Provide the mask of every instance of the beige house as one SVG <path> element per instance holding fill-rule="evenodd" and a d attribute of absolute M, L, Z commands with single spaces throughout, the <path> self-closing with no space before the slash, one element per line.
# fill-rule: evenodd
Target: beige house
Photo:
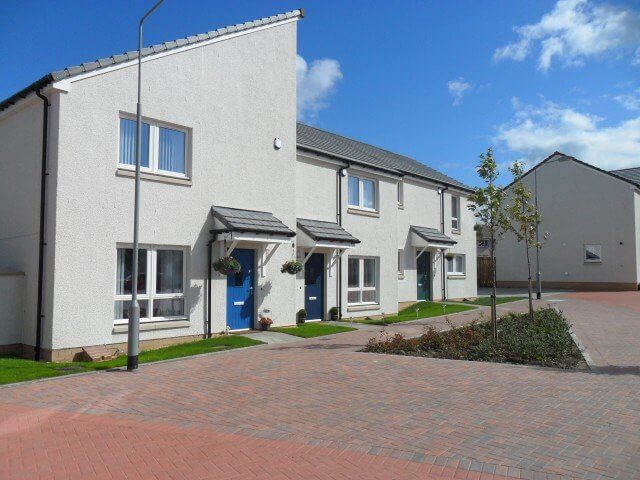
<path fill-rule="evenodd" d="M 0 350 L 31 355 L 37 350 L 43 359 L 69 359 L 85 346 L 102 345 L 125 346 L 132 281 L 137 281 L 140 293 L 142 349 L 220 333 L 255 328 L 261 315 L 271 317 L 276 325 L 295 324 L 297 310 L 306 308 L 308 320 L 327 320 L 332 306 L 344 317 L 395 313 L 401 301 L 476 296 L 474 222 L 466 206 L 470 188 L 415 160 L 296 122 L 296 68 L 297 24 L 304 12 L 294 11 L 161 44 L 144 50 L 143 134 L 139 278 L 132 279 L 133 187 L 137 52 L 130 52 L 50 73 L 0 104 L 0 283 Z M 243 265 L 239 274 L 223 275 L 211 269 L 214 261 L 228 254 Z M 281 272 L 282 264 L 296 258 L 306 265 L 297 276 Z"/>
<path fill-rule="evenodd" d="M 542 287 L 551 288 L 590 290 L 637 290 L 640 283 L 640 169 L 606 171 L 559 152 L 555 152 L 535 167 L 526 173 L 523 180 L 536 196 L 543 222 L 540 228 L 540 239 L 546 231 L 550 235 L 540 252 L 540 268 Z M 524 245 L 517 242 L 513 234 L 506 234 L 497 245 L 497 278 L 501 286 L 524 286 L 527 277 Z M 535 264 L 536 252 L 532 249 L 531 256 L 533 262 L 532 277 L 535 281 Z"/>

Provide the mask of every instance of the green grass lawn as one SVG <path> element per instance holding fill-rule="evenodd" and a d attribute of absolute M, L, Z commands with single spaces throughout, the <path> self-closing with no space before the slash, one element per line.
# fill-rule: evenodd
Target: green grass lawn
<path fill-rule="evenodd" d="M 90 371 L 103 370 L 118 367 L 126 366 L 127 356 L 123 355 L 114 359 L 103 362 L 74 362 L 62 363 L 50 362 L 46 363 L 12 357 L 0 357 L 0 385 L 4 384 Z M 225 350 L 246 347 L 264 343 L 246 337 L 230 335 L 170 346 L 154 350 L 140 352 L 139 363 L 145 363 Z"/>
<path fill-rule="evenodd" d="M 492 300 L 487 296 L 482 296 L 484 297 L 479 297 L 474 300 L 464 300 L 460 302 L 454 302 L 459 303 L 480 306 L 490 306 Z M 520 296 L 505 296 L 501 297 L 496 297 L 496 304 L 502 304 L 522 300 L 526 299 L 528 297 Z"/>
<path fill-rule="evenodd" d="M 356 329 L 350 327 L 326 324 L 318 322 L 306 323 L 290 327 L 281 327 L 271 328 L 270 330 L 305 338 L 309 338 L 346 332 L 356 330 Z"/>
<path fill-rule="evenodd" d="M 353 322 L 377 325 L 381 325 L 397 323 L 420 319 L 433 317 L 461 312 L 473 309 L 474 307 L 459 304 L 432 302 L 423 301 L 417 303 L 402 310 L 396 315 L 392 316 L 388 316 L 384 319 L 355 319 Z M 443 310 L 443 304 L 445 307 Z"/>

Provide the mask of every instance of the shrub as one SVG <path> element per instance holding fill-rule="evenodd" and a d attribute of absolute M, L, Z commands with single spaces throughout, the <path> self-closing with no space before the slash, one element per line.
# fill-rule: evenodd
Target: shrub
<path fill-rule="evenodd" d="M 239 262 L 235 258 L 231 256 L 226 256 L 218 259 L 213 263 L 213 269 L 218 272 L 225 275 L 239 273 L 241 270 L 241 266 Z"/>
<path fill-rule="evenodd" d="M 296 260 L 291 260 L 284 263 L 281 268 L 281 273 L 288 273 L 294 275 L 300 272 L 303 268 L 303 264 L 300 262 Z"/>
<path fill-rule="evenodd" d="M 475 323 L 461 327 L 454 327 L 449 320 L 449 331 L 439 332 L 432 327 L 427 328 L 419 337 L 407 339 L 398 333 L 392 336 L 385 334 L 369 340 L 364 351 L 408 355 L 418 355 L 442 358 L 532 364 L 565 368 L 574 368 L 582 359 L 582 355 L 570 335 L 570 327 L 563 315 L 551 308 L 536 310 L 533 323 L 527 314 L 507 314 L 498 319 L 499 343 L 493 342 L 490 322 Z"/>
<path fill-rule="evenodd" d="M 340 312 L 338 308 L 339 307 L 334 306 L 329 309 L 329 313 L 331 318 L 331 320 L 338 320 L 340 316 Z"/>
<path fill-rule="evenodd" d="M 305 323 L 306 318 L 307 314 L 305 309 L 301 309 L 297 312 L 296 317 L 297 323 Z"/>

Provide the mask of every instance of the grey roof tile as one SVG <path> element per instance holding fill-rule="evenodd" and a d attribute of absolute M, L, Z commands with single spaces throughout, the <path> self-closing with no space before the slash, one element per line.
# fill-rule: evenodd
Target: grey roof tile
<path fill-rule="evenodd" d="M 322 241 L 348 243 L 355 244 L 360 242 L 360 240 L 356 238 L 335 222 L 320 221 L 316 220 L 297 218 L 297 224 L 298 228 L 308 235 L 315 241 Z"/>
<path fill-rule="evenodd" d="M 640 185 L 640 167 L 634 167 L 636 168 L 631 168 L 615 170 L 609 172 L 613 174 L 623 178 L 637 185 Z"/>
<path fill-rule="evenodd" d="M 18 100 L 27 96 L 30 92 L 41 89 L 53 82 L 85 72 L 91 71 L 111 65 L 137 59 L 137 51 L 131 51 L 120 55 L 116 55 L 75 66 L 70 66 L 60 70 L 48 73 L 30 85 L 6 99 L 0 102 L 0 112 L 14 104 Z M 185 46 L 185 45 L 198 43 L 233 31 L 246 30 L 253 28 L 257 25 L 256 22 L 247 22 L 236 26 L 217 29 L 217 35 L 211 35 L 211 32 L 174 40 L 142 49 L 142 56 L 145 56 Z M 300 9 L 288 12 L 284 14 L 264 19 L 263 24 L 268 24 L 289 18 L 304 17 L 304 11 Z"/>
<path fill-rule="evenodd" d="M 300 148 L 336 156 L 358 163 L 377 168 L 400 175 L 412 175 L 442 184 L 459 188 L 468 191 L 473 190 L 464 184 L 426 165 L 411 158 L 358 141 L 304 124 L 297 123 L 297 144 Z"/>
<path fill-rule="evenodd" d="M 272 213 L 259 211 L 248 210 L 219 206 L 212 206 L 212 212 L 213 216 L 222 222 L 226 227 L 232 231 L 243 232 L 262 233 L 289 236 L 295 236 L 295 232 L 290 229 L 281 221 L 275 217 Z"/>
<path fill-rule="evenodd" d="M 445 244 L 449 244 L 453 245 L 458 243 L 450 237 L 442 233 L 438 230 L 434 228 L 425 227 L 417 226 L 410 226 L 411 230 L 418 235 L 428 242 L 433 242 Z"/>

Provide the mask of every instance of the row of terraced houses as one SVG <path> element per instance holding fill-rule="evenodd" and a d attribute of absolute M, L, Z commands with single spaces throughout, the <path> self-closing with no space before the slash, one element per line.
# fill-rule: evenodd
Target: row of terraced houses
<path fill-rule="evenodd" d="M 269 316 L 276 326 L 295 324 L 297 310 L 306 308 L 308 320 L 328 319 L 331 307 L 337 307 L 343 318 L 392 314 L 406 301 L 476 296 L 476 242 L 473 217 L 467 208 L 469 187 L 411 158 L 296 122 L 296 32 L 302 11 L 291 12 L 157 45 L 142 51 L 145 75 L 139 273 L 142 349 L 222 332 L 256 328 L 260 316 Z M 1 350 L 30 356 L 39 347 L 44 359 L 71 359 L 86 345 L 125 345 L 132 281 L 133 188 L 137 52 L 130 52 L 48 74 L 0 104 L 0 333 Z M 212 261 L 230 254 L 242 265 L 241 273 L 224 276 L 212 270 Z M 304 263 L 304 270 L 295 276 L 280 272 L 283 263 L 294 258 Z"/>

